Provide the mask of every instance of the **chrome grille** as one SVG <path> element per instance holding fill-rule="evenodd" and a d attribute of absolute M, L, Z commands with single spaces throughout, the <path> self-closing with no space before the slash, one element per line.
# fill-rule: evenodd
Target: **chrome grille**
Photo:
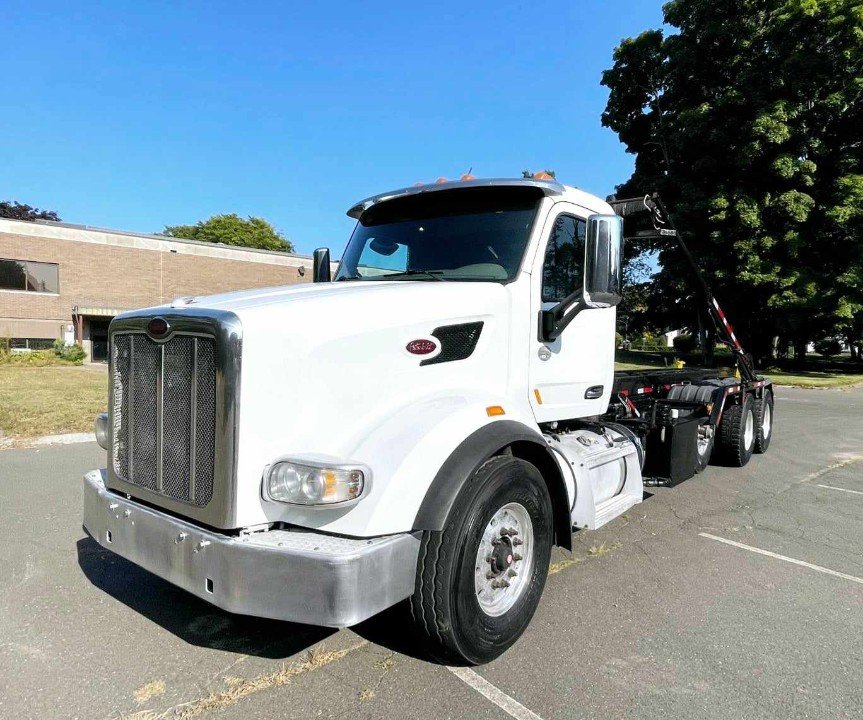
<path fill-rule="evenodd" d="M 113 469 L 118 479 L 175 500 L 203 507 L 210 502 L 214 489 L 216 418 L 216 360 L 214 338 L 175 334 L 168 342 L 158 343 L 141 333 L 115 333 L 112 345 L 112 394 Z"/>

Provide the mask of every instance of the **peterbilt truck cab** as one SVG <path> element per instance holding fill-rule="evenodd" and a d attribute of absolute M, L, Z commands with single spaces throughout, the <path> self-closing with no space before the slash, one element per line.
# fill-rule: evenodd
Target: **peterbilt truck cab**
<path fill-rule="evenodd" d="M 430 653 L 449 661 L 480 663 L 493 659 L 519 639 L 542 595 L 552 545 L 570 548 L 573 529 L 597 529 L 642 500 L 645 455 L 656 427 L 640 427 L 641 413 L 614 376 L 615 307 L 621 299 L 622 221 L 607 202 L 553 180 L 527 179 L 448 181 L 372 196 L 347 211 L 358 222 L 332 279 L 327 252 L 316 253 L 315 283 L 191 298 L 118 316 L 110 325 L 110 411 L 97 420 L 97 439 L 107 451 L 107 466 L 84 476 L 84 527 L 99 544 L 229 612 L 335 627 L 352 626 L 405 599 Z M 725 387 L 708 383 L 705 397 L 675 401 L 660 442 L 686 443 L 693 464 L 713 440 L 706 396 Z M 681 427 L 681 412 L 699 420 L 690 441 Z"/>

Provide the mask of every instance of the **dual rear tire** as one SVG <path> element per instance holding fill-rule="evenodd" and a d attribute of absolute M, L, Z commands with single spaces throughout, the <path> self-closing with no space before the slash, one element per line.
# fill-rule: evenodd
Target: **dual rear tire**
<path fill-rule="evenodd" d="M 747 464 L 754 453 L 763 453 L 767 451 L 772 437 L 774 404 L 772 392 L 768 389 L 760 399 L 747 394 L 743 396 L 740 403 L 725 408 L 718 430 L 718 448 L 721 458 L 728 466 L 741 467 Z"/>

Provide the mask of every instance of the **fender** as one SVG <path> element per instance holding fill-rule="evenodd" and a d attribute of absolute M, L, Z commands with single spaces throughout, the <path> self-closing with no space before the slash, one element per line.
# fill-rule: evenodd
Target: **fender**
<path fill-rule="evenodd" d="M 302 526 L 353 537 L 372 537 L 413 531 L 422 527 L 443 528 L 445 518 L 463 483 L 480 464 L 493 455 L 510 448 L 513 454 L 536 465 L 548 483 L 555 512 L 555 533 L 559 544 L 568 548 L 571 537 L 570 501 L 574 494 L 574 478 L 562 479 L 568 468 L 562 468 L 535 425 L 527 403 L 518 404 L 507 397 L 455 390 L 450 393 L 399 401 L 380 411 L 378 422 L 370 422 L 356 428 L 354 438 L 338 449 L 336 456 L 367 465 L 373 472 L 370 495 L 349 508 L 292 508 L 291 523 Z M 492 405 L 505 406 L 506 418 L 489 418 L 485 408 Z M 456 467 L 455 457 L 464 457 L 463 466 Z"/>
<path fill-rule="evenodd" d="M 567 489 L 555 458 L 541 434 L 520 422 L 509 420 L 498 420 L 478 429 L 458 446 L 440 468 L 426 494 L 413 523 L 413 530 L 442 531 L 449 513 L 467 479 L 487 460 L 508 448 L 512 455 L 529 461 L 536 465 L 545 479 L 551 496 L 554 514 L 555 543 L 571 551 L 571 524 Z"/>

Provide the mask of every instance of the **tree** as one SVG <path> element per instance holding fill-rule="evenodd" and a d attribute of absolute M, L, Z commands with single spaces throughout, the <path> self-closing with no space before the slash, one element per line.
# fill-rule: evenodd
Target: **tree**
<path fill-rule="evenodd" d="M 293 244 L 265 220 L 257 217 L 242 218 L 236 214 L 214 215 L 205 221 L 200 221 L 194 225 L 166 226 L 163 234 L 174 237 L 246 247 L 287 252 L 294 252 Z"/>
<path fill-rule="evenodd" d="M 53 211 L 42 210 L 14 201 L 0 201 L 0 217 L 17 220 L 30 221 L 40 220 L 60 221 L 58 214 Z"/>
<path fill-rule="evenodd" d="M 664 6 L 665 23 L 678 29 L 673 35 L 654 29 L 624 41 L 615 49 L 613 67 L 603 74 L 602 83 L 611 90 L 602 123 L 614 130 L 635 158 L 634 175 L 617 189 L 621 196 L 659 190 L 726 309 L 735 320 L 737 333 L 758 357 L 770 357 L 775 336 L 793 342 L 799 359 L 810 339 L 857 326 L 863 311 L 863 92 L 863 10 L 857 0 L 673 0 Z M 656 278 L 656 293 L 680 297 L 685 291 L 683 261 L 672 248 L 660 251 L 662 270 Z M 678 324 L 691 324 L 692 307 L 678 305 Z"/>

